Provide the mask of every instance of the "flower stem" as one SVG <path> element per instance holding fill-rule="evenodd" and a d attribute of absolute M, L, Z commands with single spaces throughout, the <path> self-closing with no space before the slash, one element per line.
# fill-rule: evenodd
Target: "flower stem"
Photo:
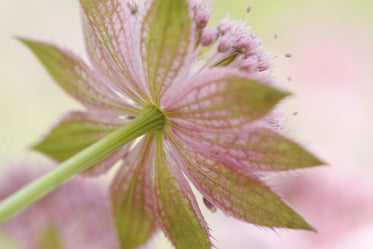
<path fill-rule="evenodd" d="M 97 162 L 103 159 L 127 143 L 140 136 L 148 132 L 154 131 L 163 128 L 166 122 L 164 115 L 154 106 L 150 106 L 145 108 L 141 114 L 131 122 L 118 129 L 82 151 L 65 161 L 57 168 L 37 179 L 4 200 L 0 204 L 0 223 L 4 222 L 29 206 L 62 184 L 75 175 L 87 169 Z"/>

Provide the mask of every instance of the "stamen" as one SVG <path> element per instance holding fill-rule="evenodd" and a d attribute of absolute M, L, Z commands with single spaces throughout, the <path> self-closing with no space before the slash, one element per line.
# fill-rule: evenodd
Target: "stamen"
<path fill-rule="evenodd" d="M 292 56 L 292 54 L 290 53 L 285 53 L 285 54 L 278 56 L 274 57 L 274 59 L 285 58 L 291 58 Z"/>
<path fill-rule="evenodd" d="M 250 7 L 252 6 L 248 6 L 246 11 L 247 13 L 243 21 L 241 26 L 245 26 L 247 22 L 248 16 L 252 8 Z"/>
<path fill-rule="evenodd" d="M 257 63 L 258 63 L 256 58 L 251 58 L 253 57 L 246 59 L 242 62 L 240 66 L 240 70 L 242 70 L 248 72 L 253 72 L 257 70 Z"/>
<path fill-rule="evenodd" d="M 250 51 L 252 51 L 255 46 L 255 44 L 253 40 L 248 37 L 245 38 L 240 40 L 237 45 L 237 49 L 247 57 L 250 55 Z"/>
<path fill-rule="evenodd" d="M 258 61 L 258 63 L 259 63 L 257 68 L 259 72 L 267 71 L 268 70 L 272 67 L 271 62 L 272 61 L 267 60 L 263 60 L 265 59 Z"/>
<path fill-rule="evenodd" d="M 276 34 L 273 35 L 263 39 L 261 42 L 262 44 L 267 41 L 271 39 L 277 39 L 278 37 L 278 35 Z"/>

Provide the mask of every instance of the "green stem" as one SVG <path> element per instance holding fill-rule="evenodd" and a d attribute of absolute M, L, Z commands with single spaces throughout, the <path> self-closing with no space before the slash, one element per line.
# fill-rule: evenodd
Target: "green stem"
<path fill-rule="evenodd" d="M 135 119 L 131 122 L 113 132 L 87 148 L 65 161 L 57 168 L 39 178 L 12 195 L 5 199 L 0 204 L 0 224 L 4 222 L 29 206 L 56 188 L 75 175 L 87 169 L 95 163 L 103 159 L 122 146 L 136 138 L 149 132 L 163 128 L 166 121 L 164 116 L 156 107 L 149 106 Z"/>

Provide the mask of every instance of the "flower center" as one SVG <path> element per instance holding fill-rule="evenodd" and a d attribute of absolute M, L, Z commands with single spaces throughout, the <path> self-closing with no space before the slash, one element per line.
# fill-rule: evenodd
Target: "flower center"
<path fill-rule="evenodd" d="M 153 105 L 147 105 L 143 110 L 143 114 L 145 114 L 149 116 L 149 122 L 151 122 L 153 128 L 149 129 L 149 132 L 152 132 L 158 130 L 162 130 L 168 123 L 168 119 L 166 114 L 160 108 Z"/>

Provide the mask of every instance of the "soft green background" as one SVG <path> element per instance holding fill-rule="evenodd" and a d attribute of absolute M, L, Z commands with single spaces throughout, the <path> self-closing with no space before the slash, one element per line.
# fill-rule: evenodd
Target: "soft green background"
<path fill-rule="evenodd" d="M 282 106 L 289 117 L 287 134 L 300 141 L 330 164 L 335 171 L 346 168 L 365 174 L 372 174 L 373 156 L 373 83 L 373 1 L 369 0 L 251 0 L 213 0 L 213 13 L 212 20 L 214 24 L 228 13 L 234 18 L 243 19 L 247 5 L 254 7 L 248 18 L 248 24 L 263 37 L 269 37 L 277 33 L 279 38 L 268 40 L 265 45 L 268 51 L 278 56 L 290 51 L 294 56 L 290 59 L 280 58 L 276 60 L 278 77 L 295 96 L 290 99 Z M 27 147 L 37 140 L 63 112 L 72 108 L 79 108 L 78 104 L 63 93 L 53 82 L 29 51 L 13 38 L 13 36 L 25 36 L 54 42 L 72 49 L 85 57 L 78 5 L 76 0 L 0 0 L 0 165 L 4 168 L 18 157 L 26 157 L 33 161 L 38 160 L 38 156 L 27 152 Z M 238 225 L 242 230 L 237 230 L 238 224 L 220 214 L 214 216 L 206 212 L 208 220 L 218 241 L 216 243 L 220 249 L 237 248 L 245 249 L 250 242 L 243 231 L 251 225 Z M 159 238 L 160 248 L 166 248 L 168 244 Z M 237 243 L 237 239 L 249 243 L 242 247 L 243 243 Z M 289 75 L 293 78 L 292 82 L 285 81 Z M 269 236 L 279 236 L 268 230 Z M 6 245 L 0 242 L 0 248 L 5 249 Z M 360 248 L 369 248 L 363 243 Z"/>

